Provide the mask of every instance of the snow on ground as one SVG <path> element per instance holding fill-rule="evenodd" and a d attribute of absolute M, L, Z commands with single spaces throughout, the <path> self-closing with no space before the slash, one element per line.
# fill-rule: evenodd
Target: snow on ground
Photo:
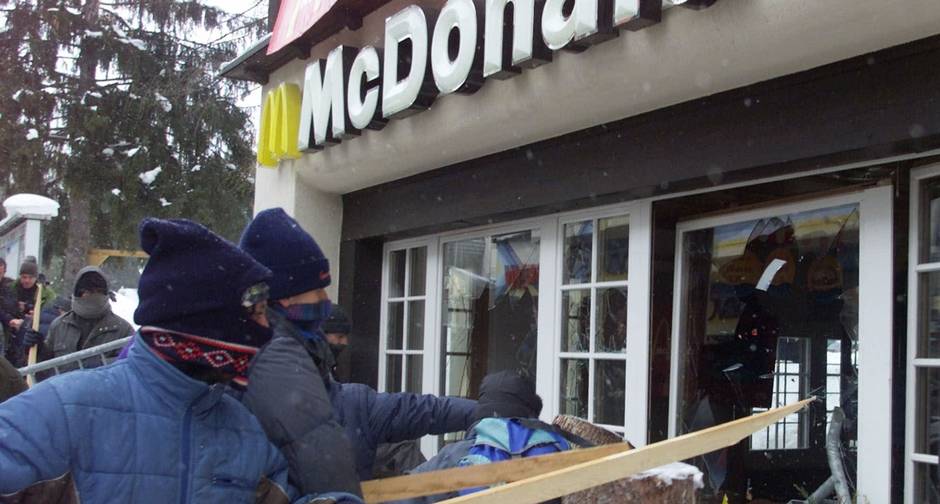
<path fill-rule="evenodd" d="M 704 488 L 703 479 L 703 473 L 697 467 L 687 464 L 679 462 L 675 462 L 636 474 L 630 477 L 630 479 L 640 479 L 655 478 L 665 485 L 670 485 L 677 480 L 693 479 L 695 487 L 698 489 Z"/>
<path fill-rule="evenodd" d="M 134 321 L 134 313 L 139 302 L 137 289 L 125 288 L 120 288 L 115 294 L 115 301 L 111 302 L 112 311 L 132 325 L 135 329 L 139 327 Z"/>

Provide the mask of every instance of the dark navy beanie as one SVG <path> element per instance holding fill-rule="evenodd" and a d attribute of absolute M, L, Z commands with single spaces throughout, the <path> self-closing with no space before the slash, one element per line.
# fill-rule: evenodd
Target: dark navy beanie
<path fill-rule="evenodd" d="M 350 320 L 341 306 L 333 303 L 329 318 L 321 324 L 320 330 L 325 334 L 333 334 L 335 333 L 349 335 L 352 331 L 352 325 Z"/>
<path fill-rule="evenodd" d="M 537 418 L 540 414 L 543 406 L 541 398 L 536 394 L 534 382 L 515 371 L 503 371 L 484 376 L 479 391 L 478 402 L 473 414 L 473 423 L 487 417 L 513 418 Z"/>
<path fill-rule="evenodd" d="M 280 207 L 259 212 L 242 234 L 239 247 L 272 271 L 273 276 L 268 283 L 270 287 L 270 299 L 275 300 L 282 299 L 306 292 L 326 287 L 331 283 L 328 261 L 312 236 L 302 229 L 300 225 Z"/>
<path fill-rule="evenodd" d="M 139 228 L 141 247 L 150 257 L 140 278 L 138 290 L 139 304 L 134 315 L 135 322 L 143 326 L 150 325 L 194 335 L 240 344 L 252 344 L 253 337 L 247 330 L 246 313 L 242 303 L 242 296 L 248 288 L 268 280 L 271 275 L 270 271 L 230 242 L 220 237 L 198 223 L 181 219 L 167 220 L 148 218 L 142 221 Z"/>

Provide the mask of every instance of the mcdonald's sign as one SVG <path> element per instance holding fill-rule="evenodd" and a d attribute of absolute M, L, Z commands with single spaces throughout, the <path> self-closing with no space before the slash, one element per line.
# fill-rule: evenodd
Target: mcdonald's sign
<path fill-rule="evenodd" d="M 279 161 L 286 159 L 294 159 L 299 158 L 301 154 L 298 148 L 298 130 L 300 117 L 301 95 L 300 88 L 296 84 L 283 83 L 273 90 L 268 92 L 263 104 L 257 150 L 257 160 L 259 164 L 269 167 L 277 167 Z"/>

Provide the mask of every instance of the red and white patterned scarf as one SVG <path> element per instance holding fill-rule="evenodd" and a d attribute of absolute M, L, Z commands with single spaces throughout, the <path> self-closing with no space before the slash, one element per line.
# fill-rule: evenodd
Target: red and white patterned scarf
<path fill-rule="evenodd" d="M 141 336 L 146 344 L 165 360 L 172 363 L 181 362 L 186 362 L 204 366 L 234 375 L 233 383 L 242 387 L 247 385 L 247 372 L 250 360 L 258 352 L 258 348 L 164 329 L 150 326 L 140 328 Z"/>

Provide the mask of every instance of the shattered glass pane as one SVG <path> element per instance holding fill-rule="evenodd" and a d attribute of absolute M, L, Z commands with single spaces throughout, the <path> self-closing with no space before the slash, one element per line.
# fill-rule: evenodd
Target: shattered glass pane
<path fill-rule="evenodd" d="M 598 240 L 598 256 L 600 261 L 597 282 L 619 281 L 626 281 L 628 276 L 629 226 L 629 218 L 625 216 L 618 216 L 598 220 L 599 231 Z"/>
<path fill-rule="evenodd" d="M 595 352 L 601 352 L 617 353 L 626 351 L 627 288 L 614 287 L 597 290 L 597 297 L 598 306 L 597 310 Z"/>
<path fill-rule="evenodd" d="M 626 362 L 622 360 L 596 360 L 595 365 L 594 396 L 594 413 L 593 422 L 610 425 L 623 425 L 625 409 L 625 380 Z"/>
<path fill-rule="evenodd" d="M 592 275 L 593 221 L 589 220 L 565 225 L 564 262 L 564 274 L 563 278 L 565 284 L 578 284 L 591 282 Z"/>
<path fill-rule="evenodd" d="M 588 361 L 583 359 L 561 359 L 561 375 L 559 407 L 560 414 L 571 415 L 586 419 L 588 418 L 588 400 L 589 372 Z"/>
<path fill-rule="evenodd" d="M 589 346 L 590 319 L 591 309 L 590 289 L 581 289 L 579 290 L 568 290 L 562 292 L 562 325 L 561 352 L 589 352 Z"/>
<path fill-rule="evenodd" d="M 680 434 L 699 430 L 814 395 L 824 398 L 807 410 L 787 418 L 753 436 L 749 442 L 703 457 L 700 464 L 712 491 L 779 502 L 803 497 L 796 487 L 814 490 L 830 473 L 825 453 L 826 435 L 833 409 L 840 406 L 847 417 L 841 432 L 844 468 L 851 481 L 856 477 L 858 374 L 855 357 L 858 349 L 859 207 L 855 203 L 732 223 L 683 233 L 681 261 L 684 289 L 680 313 L 678 369 L 677 426 Z M 780 472 L 787 467 L 800 467 L 798 472 Z"/>
<path fill-rule="evenodd" d="M 536 367 L 540 237 L 536 229 L 445 243 L 443 248 L 442 331 L 447 343 L 442 370 L 452 369 L 451 359 L 467 360 L 466 384 L 455 386 L 469 397 L 476 398 L 481 381 L 486 374 L 507 370 L 515 370 L 534 379 Z M 454 376 L 449 374 L 441 377 L 447 381 Z"/>

